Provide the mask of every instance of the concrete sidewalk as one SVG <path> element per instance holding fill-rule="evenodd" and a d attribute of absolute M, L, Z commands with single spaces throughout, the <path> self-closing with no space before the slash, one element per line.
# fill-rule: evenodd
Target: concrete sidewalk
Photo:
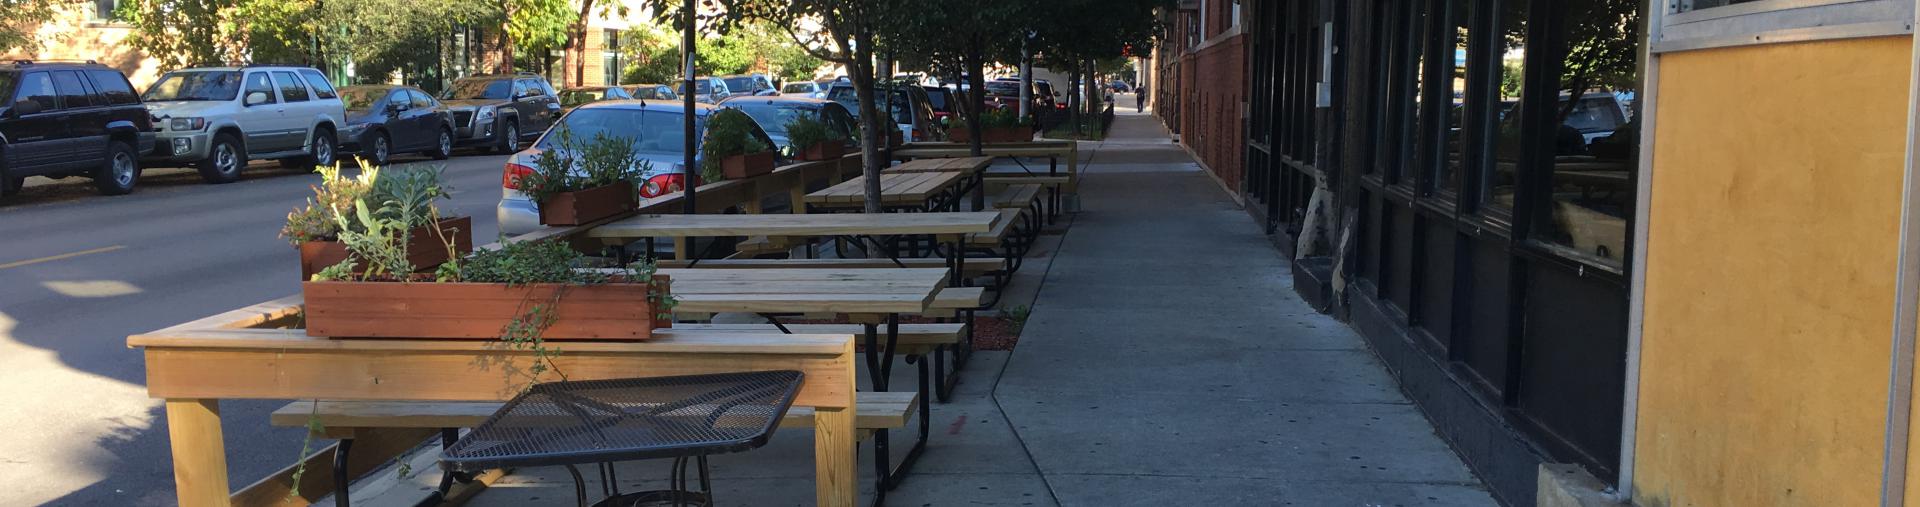
<path fill-rule="evenodd" d="M 1083 143 L 1082 210 L 1062 235 L 1046 235 L 1017 277 L 1001 308 L 1031 307 L 1031 315 L 1014 352 L 977 352 L 951 403 L 932 406 L 930 446 L 911 475 L 886 500 L 896 506 L 985 505 L 1053 506 L 1210 505 L 1370 506 L 1375 505 L 1495 505 L 1493 500 L 1401 392 L 1357 335 L 1338 322 L 1310 310 L 1292 291 L 1286 263 L 1254 223 L 1150 118 L 1123 107 L 1108 141 Z M 811 430 L 783 430 L 763 449 L 713 459 L 717 502 L 721 505 L 810 505 L 813 500 Z M 572 483 L 562 468 L 517 470 L 469 503 L 476 506 L 569 505 Z M 665 463 L 628 463 L 621 466 L 622 491 L 664 487 Z M 438 477 L 420 473 L 392 489 L 416 500 Z M 872 496 L 871 447 L 862 446 L 862 491 Z M 912 386 L 913 365 L 896 364 L 893 386 Z M 915 430 L 895 431 L 896 455 L 903 453 Z M 414 470 L 432 470 L 431 448 L 415 458 Z M 386 495 L 364 501 L 356 494 L 356 505 L 381 505 Z"/>
<path fill-rule="evenodd" d="M 1082 209 L 1047 274 L 1021 341 L 993 394 L 1059 505 L 1494 505 L 1494 501 L 1408 400 L 1358 336 L 1341 323 L 1311 310 L 1292 291 L 1287 263 L 1248 216 L 1147 116 L 1122 112 L 1110 138 L 1096 153 L 1081 186 Z"/>

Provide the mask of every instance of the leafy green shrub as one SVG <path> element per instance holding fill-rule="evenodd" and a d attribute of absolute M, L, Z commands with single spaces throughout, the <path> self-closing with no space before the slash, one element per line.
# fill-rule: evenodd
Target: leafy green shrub
<path fill-rule="evenodd" d="M 640 159 L 632 139 L 599 133 L 586 142 L 578 142 L 569 129 L 562 128 L 552 134 L 560 137 L 556 145 L 543 151 L 536 157 L 532 172 L 519 175 L 515 180 L 517 188 L 537 203 L 544 203 L 555 194 L 585 190 L 616 184 L 623 181 L 638 183 L 642 175 L 651 170 L 651 162 Z"/>
<path fill-rule="evenodd" d="M 349 178 L 341 176 L 341 165 L 316 169 L 321 176 L 321 183 L 311 187 L 315 195 L 307 199 L 306 206 L 290 212 L 280 235 L 296 246 L 311 241 L 329 241 L 338 239 L 343 230 L 366 232 L 364 224 L 354 220 L 341 221 L 338 211 L 352 211 L 357 202 L 364 200 L 370 203 L 370 218 L 394 219 L 400 221 L 395 225 L 408 228 L 429 225 L 439 218 L 432 208 L 435 200 L 451 196 L 448 188 L 442 183 L 443 167 L 408 166 L 384 168 L 365 164 L 357 177 Z"/>
<path fill-rule="evenodd" d="M 503 283 L 511 285 L 520 285 L 542 283 L 591 284 L 608 282 L 608 275 L 593 271 L 575 270 L 585 263 L 586 257 L 562 241 L 522 241 L 518 242 L 504 242 L 499 249 L 475 251 L 465 259 L 461 272 L 464 281 L 479 283 Z"/>
<path fill-rule="evenodd" d="M 754 120 L 746 114 L 737 110 L 727 109 L 713 113 L 707 121 L 707 129 L 701 150 L 703 159 L 701 163 L 702 175 L 706 182 L 716 182 L 726 179 L 722 170 L 722 160 L 730 156 L 768 151 L 772 148 L 752 134 L 754 130 Z"/>
<path fill-rule="evenodd" d="M 830 128 L 827 124 L 810 117 L 802 116 L 789 121 L 785 126 L 788 137 L 788 146 L 797 154 L 812 146 L 824 142 L 846 139 L 843 134 Z"/>

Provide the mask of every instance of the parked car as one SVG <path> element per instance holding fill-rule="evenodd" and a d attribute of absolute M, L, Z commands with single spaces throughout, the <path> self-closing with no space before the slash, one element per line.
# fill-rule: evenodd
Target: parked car
<path fill-rule="evenodd" d="M 678 100 L 681 98 L 670 87 L 658 84 L 638 84 L 621 86 L 633 99 L 666 100 Z"/>
<path fill-rule="evenodd" d="M 1005 109 L 1017 109 L 1020 99 L 1022 83 L 1019 79 L 1007 78 L 1002 78 L 985 82 L 986 97 L 990 107 Z M 1037 82 L 1034 87 L 1029 89 L 1029 110 L 1038 110 L 1043 103 Z"/>
<path fill-rule="evenodd" d="M 788 157 L 793 155 L 788 143 L 786 124 L 798 118 L 806 118 L 820 121 L 846 138 L 849 146 L 859 145 L 859 127 L 853 116 L 842 104 L 830 100 L 802 97 L 779 96 L 775 97 L 734 97 L 722 102 L 721 107 L 736 109 L 746 113 L 764 130 L 775 147 Z"/>
<path fill-rule="evenodd" d="M 483 75 L 457 79 L 441 98 L 451 110 L 456 136 L 456 146 L 481 146 L 484 151 L 510 153 L 518 150 L 524 140 L 539 137 L 563 112 L 557 94 L 545 79 L 537 74 L 521 73 L 508 75 Z"/>
<path fill-rule="evenodd" d="M 273 159 L 287 166 L 311 167 L 334 164 L 339 130 L 346 124 L 344 107 L 331 83 L 318 70 L 308 67 L 270 65 L 194 68 L 165 73 L 142 96 L 157 123 L 156 143 L 161 147 L 147 159 L 152 166 L 194 165 L 209 184 L 237 181 L 250 159 Z"/>
<path fill-rule="evenodd" d="M 939 86 L 921 86 L 928 96 L 930 108 L 932 108 L 935 121 L 942 125 L 948 125 L 952 118 L 956 116 L 958 112 L 955 107 L 958 101 L 963 99 L 955 89 Z"/>
<path fill-rule="evenodd" d="M 1046 79 L 1035 79 L 1033 82 L 1035 99 L 1041 108 L 1046 109 L 1063 110 L 1067 109 L 1067 102 L 1057 90 Z"/>
<path fill-rule="evenodd" d="M 888 97 L 883 103 L 907 142 L 939 139 L 943 130 L 934 120 L 933 110 L 925 90 L 918 86 L 904 86 L 892 89 L 891 93 L 885 88 L 875 89 L 875 97 Z M 837 82 L 828 91 L 827 99 L 841 104 L 858 120 L 859 114 L 857 92 L 851 83 Z"/>
<path fill-rule="evenodd" d="M 724 80 L 712 77 L 699 77 L 694 80 L 695 87 L 692 93 L 697 103 L 714 104 L 732 95 L 732 91 Z M 678 92 L 683 95 L 688 93 L 683 82 Z"/>
<path fill-rule="evenodd" d="M 624 89 L 616 86 L 597 86 L 595 87 L 574 87 L 561 90 L 558 94 L 559 100 L 563 110 L 568 110 L 586 103 L 604 100 L 622 100 L 635 98 Z"/>
<path fill-rule="evenodd" d="M 449 157 L 454 145 L 454 127 L 450 110 L 422 90 L 408 86 L 380 85 L 342 87 L 339 92 L 346 109 L 347 127 L 341 130 L 342 150 L 357 153 L 369 163 L 384 166 L 394 154 L 421 153 L 441 161 Z"/>
<path fill-rule="evenodd" d="M 139 158 L 152 150 L 154 139 L 150 115 L 122 72 L 96 63 L 43 63 L 22 60 L 0 66 L 0 92 L 10 99 L 0 106 L 0 195 L 12 195 L 20 191 L 27 176 L 67 177 L 82 176 L 91 178 L 98 193 L 116 195 L 132 192 L 141 174 Z"/>
<path fill-rule="evenodd" d="M 575 139 L 590 139 L 600 134 L 631 140 L 640 158 L 652 168 L 640 176 L 644 178 L 639 192 L 642 197 L 656 197 L 677 191 L 685 186 L 684 167 L 685 132 L 683 128 L 685 110 L 681 102 L 647 100 L 597 102 L 583 105 L 565 117 L 528 149 L 508 157 L 502 176 L 502 198 L 496 209 L 500 233 L 511 235 L 523 234 L 540 228 L 538 206 L 515 187 L 516 176 L 531 173 L 540 154 L 546 150 L 555 149 L 560 136 L 555 133 L 565 130 Z M 695 135 L 704 137 L 707 119 L 721 108 L 712 105 L 698 104 L 694 110 L 696 125 Z M 754 135 L 771 146 L 772 141 L 763 130 L 755 129 Z"/>
<path fill-rule="evenodd" d="M 779 95 L 779 91 L 774 87 L 770 79 L 763 75 L 749 75 L 728 76 L 723 78 L 733 96 L 764 96 Z"/>
<path fill-rule="evenodd" d="M 781 90 L 780 96 L 796 97 L 819 98 L 824 94 L 831 82 L 803 81 L 794 81 L 786 84 Z"/>
<path fill-rule="evenodd" d="M 1131 86 L 1124 82 L 1116 80 L 1108 83 L 1108 88 L 1112 91 L 1118 93 L 1128 93 L 1132 90 Z"/>

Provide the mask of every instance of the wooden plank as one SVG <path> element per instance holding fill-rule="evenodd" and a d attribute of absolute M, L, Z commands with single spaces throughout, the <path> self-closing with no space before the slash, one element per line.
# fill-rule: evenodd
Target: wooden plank
<path fill-rule="evenodd" d="M 781 294 L 700 295 L 680 296 L 676 310 L 701 313 L 724 313 L 733 312 L 756 313 L 789 313 L 822 312 L 844 314 L 869 314 L 916 313 L 926 309 L 934 294 L 923 295 L 887 295 L 865 294 L 827 295 Z"/>
<path fill-rule="evenodd" d="M 984 232 L 1000 219 L 998 213 L 980 212 L 896 213 L 872 214 L 748 215 L 640 215 L 599 227 L 587 233 L 592 237 L 599 238 L 784 236 L 888 235 L 913 234 L 958 234 Z"/>
<path fill-rule="evenodd" d="M 859 500 L 858 483 L 859 470 L 858 449 L 854 411 L 846 408 L 823 408 L 816 411 L 814 440 L 816 496 L 816 506 L 852 507 Z"/>
<path fill-rule="evenodd" d="M 130 347 L 251 351 L 315 351 L 385 353 L 408 352 L 454 353 L 493 353 L 500 348 L 499 343 L 473 340 L 410 340 L 342 339 L 309 337 L 300 329 L 183 329 L 161 334 L 145 334 L 128 337 Z M 774 333 L 717 335 L 710 333 L 682 333 L 667 329 L 657 329 L 652 340 L 640 342 L 615 342 L 583 341 L 565 343 L 567 352 L 618 354 L 737 354 L 761 356 L 791 356 L 800 357 L 831 353 L 847 336 L 821 335 L 793 335 Z"/>
<path fill-rule="evenodd" d="M 167 398 L 165 406 L 173 463 L 177 502 L 183 506 L 230 506 L 229 482 L 218 401 L 212 397 L 156 396 Z"/>
<path fill-rule="evenodd" d="M 327 428 L 357 429 L 360 436 L 352 455 L 357 463 L 361 450 L 368 448 L 367 436 L 381 434 L 370 429 L 405 429 L 472 428 L 486 420 L 502 406 L 501 402 L 326 401 L 319 401 L 318 421 Z M 911 391 L 857 393 L 856 427 L 862 429 L 892 429 L 904 427 L 917 407 L 918 393 Z M 316 401 L 302 400 L 289 403 L 270 414 L 271 425 L 286 427 L 303 427 L 314 414 Z M 814 408 L 794 406 L 780 423 L 782 428 L 814 427 Z M 406 450 L 434 433 L 407 432 L 416 437 L 398 450 Z M 303 480 L 302 495 L 317 499 L 331 489 L 330 484 L 313 495 L 307 495 L 308 489 Z M 281 481 L 283 496 L 286 480 Z"/>
<path fill-rule="evenodd" d="M 527 370 L 536 359 L 531 351 L 509 350 L 494 344 L 498 351 L 479 353 L 459 351 L 313 350 L 245 350 L 150 347 L 145 350 L 149 395 L 163 398 L 503 401 L 524 390 L 535 379 Z M 857 362 L 851 354 L 800 356 L 786 355 L 670 353 L 653 354 L 582 352 L 568 344 L 556 347 L 562 353 L 549 359 L 570 380 L 608 379 L 773 370 L 799 370 L 807 375 L 796 405 L 808 406 L 842 404 L 841 394 L 851 394 L 854 384 L 851 370 L 839 367 Z M 550 371 L 538 379 L 546 382 L 560 377 Z M 853 340 L 847 335 L 841 343 L 849 349 Z M 227 498 L 223 483 L 219 498 Z M 176 429 L 175 442 L 182 441 Z"/>
<path fill-rule="evenodd" d="M 334 492 L 333 460 L 338 444 L 326 447 L 304 459 L 305 471 L 301 476 L 298 495 L 292 495 L 292 477 L 301 464 L 286 467 L 242 489 L 231 496 L 232 505 L 239 507 L 269 506 L 286 507 L 304 507 Z M 436 427 L 412 427 L 368 428 L 356 432 L 354 445 L 348 457 L 348 474 L 356 478 L 384 465 L 393 458 L 438 434 Z M 310 413 L 303 411 L 286 424 L 281 424 L 279 411 L 274 414 L 275 425 L 305 426 Z M 303 410 L 309 410 L 312 404 L 307 404 Z"/>
<path fill-rule="evenodd" d="M 938 294 L 929 306 L 935 309 L 967 309 L 980 307 L 984 299 L 984 287 L 961 287 L 944 289 Z"/>

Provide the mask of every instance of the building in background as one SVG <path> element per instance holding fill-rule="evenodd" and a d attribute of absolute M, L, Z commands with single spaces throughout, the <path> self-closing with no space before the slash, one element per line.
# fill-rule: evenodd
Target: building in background
<path fill-rule="evenodd" d="M 1156 68 L 1146 74 L 1156 78 L 1149 85 L 1155 114 L 1209 172 L 1227 188 L 1237 188 L 1243 176 L 1242 159 L 1244 132 L 1243 114 L 1249 83 L 1245 80 L 1248 52 L 1245 27 L 1246 11 L 1241 0 L 1183 0 L 1177 9 L 1162 12 L 1162 21 L 1169 29 L 1151 56 Z"/>
<path fill-rule="evenodd" d="M 63 3 L 55 5 L 56 17 L 41 26 L 37 32 L 42 47 L 35 50 L 13 52 L 6 55 L 3 60 L 93 60 L 117 69 L 126 74 L 136 89 L 143 89 L 154 81 L 162 71 L 157 62 L 135 49 L 121 44 L 132 31 L 131 26 L 113 20 L 114 0 L 97 0 L 92 2 Z"/>

